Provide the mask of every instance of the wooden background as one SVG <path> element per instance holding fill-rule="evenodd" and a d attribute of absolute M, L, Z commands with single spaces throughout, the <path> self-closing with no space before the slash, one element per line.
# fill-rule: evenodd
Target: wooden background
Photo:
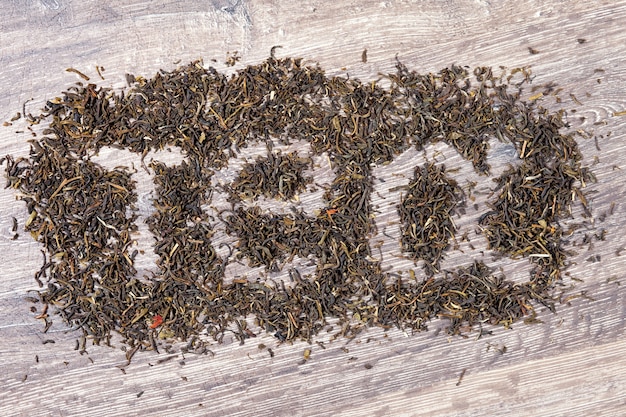
<path fill-rule="evenodd" d="M 27 210 L 10 189 L 0 189 L 0 415 L 48 416 L 209 415 L 427 415 L 431 416 L 538 415 L 565 416 L 626 415 L 625 271 L 624 198 L 626 116 L 618 115 L 626 109 L 626 1 L 455 0 L 441 1 L 293 1 L 289 0 L 127 1 L 11 0 L 0 3 L 0 121 L 8 120 L 32 97 L 26 108 L 33 113 L 79 78 L 65 69 L 73 66 L 97 80 L 95 65 L 106 67 L 104 86 L 123 87 L 125 72 L 151 77 L 159 68 L 169 69 L 199 58 L 223 71 L 227 52 L 239 51 L 242 65 L 258 63 L 267 57 L 272 46 L 282 45 L 276 56 L 303 56 L 311 64 L 319 63 L 331 74 L 346 74 L 366 80 L 376 79 L 378 72 L 392 71 L 396 56 L 411 68 L 427 73 L 451 64 L 517 67 L 532 64 L 536 84 L 555 80 L 563 89 L 561 105 L 547 99 L 544 106 L 567 109 L 572 129 L 586 129 L 599 140 L 579 138 L 580 148 L 599 181 L 588 188 L 594 217 L 586 222 L 590 236 L 606 228 L 606 240 L 579 247 L 570 275 L 582 280 L 570 294 L 586 291 L 591 298 L 573 298 L 559 307 L 557 315 L 540 310 L 541 324 L 516 323 L 512 329 L 495 328 L 492 337 L 449 338 L 439 330 L 444 323 L 432 322 L 431 331 L 413 335 L 373 328 L 351 343 L 338 339 L 323 348 L 302 342 L 279 346 L 272 336 L 262 336 L 242 346 L 232 341 L 212 348 L 214 356 L 175 355 L 138 353 L 124 375 L 116 366 L 125 362 L 121 350 L 91 346 L 83 357 L 73 350 L 76 336 L 58 323 L 45 335 L 24 297 L 34 286 L 33 274 L 41 265 L 40 246 L 22 231 L 14 242 L 11 217 L 15 216 L 23 228 Z M 0 154 L 26 155 L 29 133 L 14 133 L 25 125 L 0 127 Z M 142 211 L 149 214 L 149 193 L 141 190 Z M 274 349 L 275 357 L 257 347 L 260 342 Z M 300 365 L 306 348 L 312 348 L 311 359 Z M 111 163 L 129 163 L 124 158 L 113 155 Z M 368 63 L 361 63 L 361 51 L 368 49 Z M 601 262 L 587 261 L 593 255 L 600 255 Z M 614 201 L 613 215 L 604 216 Z M 450 258 L 466 262 L 458 253 Z M 149 270 L 151 258 L 143 259 Z M 529 46 L 540 53 L 529 54 Z"/>

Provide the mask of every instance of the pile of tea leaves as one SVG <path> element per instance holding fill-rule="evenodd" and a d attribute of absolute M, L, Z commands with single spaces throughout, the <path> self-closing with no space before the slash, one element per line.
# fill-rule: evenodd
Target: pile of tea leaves
<path fill-rule="evenodd" d="M 48 101 L 43 113 L 30 121 L 47 125 L 41 137 L 30 141 L 30 157 L 7 157 L 8 186 L 16 189 L 29 210 L 25 228 L 45 248 L 43 265 L 36 275 L 47 328 L 54 314 L 82 333 L 82 339 L 108 343 L 116 332 L 133 351 L 155 349 L 160 340 L 187 340 L 192 348 L 206 334 L 220 342 L 228 331 L 242 341 L 255 335 L 248 322 L 284 341 L 299 338 L 310 340 L 333 318 L 343 324 L 341 333 L 349 337 L 366 326 L 423 330 L 432 318 L 448 318 L 447 332 L 454 335 L 477 324 L 509 325 L 544 305 L 554 310 L 554 288 L 561 280 L 567 257 L 561 220 L 572 216 L 573 199 L 584 200 L 581 190 L 591 178 L 573 136 L 564 133 L 562 115 L 520 99 L 522 89 L 531 79 L 526 68 L 496 77 L 488 67 L 469 70 L 456 66 L 423 75 L 397 63 L 397 71 L 384 77 L 385 84 L 327 75 L 319 66 L 306 66 L 300 58 L 270 59 L 227 76 L 198 62 L 137 81 L 122 93 L 90 83 L 73 85 L 58 99 Z M 497 178 L 488 211 L 480 219 L 480 228 L 492 251 L 510 259 L 526 258 L 533 267 L 526 283 L 515 283 L 476 260 L 449 272 L 439 265 L 457 230 L 451 218 L 465 205 L 465 194 L 442 165 L 418 165 L 397 208 L 401 221 L 401 248 L 406 257 L 424 263 L 415 280 L 392 278 L 372 255 L 370 238 L 376 234 L 372 204 L 373 167 L 388 164 L 412 146 L 418 150 L 439 141 L 450 145 L 486 179 L 491 174 L 486 155 L 492 141 L 510 142 L 517 149 L 517 163 Z M 155 187 L 154 212 L 146 223 L 154 236 L 158 270 L 140 278 L 134 268 L 137 196 L 132 173 L 123 168 L 108 170 L 92 160 L 102 147 L 121 147 L 142 156 L 169 147 L 179 147 L 186 161 L 172 167 L 153 161 Z M 229 160 L 249 145 L 267 144 L 268 155 L 246 164 L 232 183 L 224 187 L 233 208 L 218 215 L 235 242 L 232 257 L 220 257 L 212 242 L 213 226 L 203 207 L 212 203 L 212 175 L 229 167 Z M 313 180 L 305 175 L 313 157 L 326 154 L 335 173 L 314 216 L 296 208 L 280 215 L 254 205 L 258 197 L 291 200 Z M 225 268 L 234 260 L 279 271 L 295 257 L 315 260 L 315 273 L 305 274 L 289 266 L 290 283 L 249 276 L 245 279 L 225 279 Z M 273 151 L 271 143 L 309 142 L 310 155 Z"/>

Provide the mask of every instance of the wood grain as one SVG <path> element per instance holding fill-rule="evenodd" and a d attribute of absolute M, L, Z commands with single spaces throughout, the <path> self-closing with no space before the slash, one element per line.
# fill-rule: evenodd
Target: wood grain
<path fill-rule="evenodd" d="M 140 415 L 410 415 L 455 416 L 511 415 L 626 416 L 626 343 L 624 336 L 626 305 L 624 272 L 626 265 L 624 222 L 626 189 L 622 179 L 626 153 L 626 116 L 613 116 L 626 109 L 626 66 L 626 1 L 549 1 L 527 0 L 493 2 L 476 0 L 422 1 L 281 1 L 277 0 L 147 1 L 93 1 L 44 0 L 3 2 L 0 6 L 0 121 L 9 120 L 28 99 L 27 110 L 35 113 L 45 102 L 79 79 L 65 68 L 76 67 L 97 81 L 96 64 L 105 67 L 103 86 L 123 87 L 125 72 L 150 76 L 160 68 L 173 69 L 178 64 L 201 58 L 222 71 L 227 52 L 239 51 L 242 65 L 257 63 L 268 56 L 271 46 L 280 45 L 278 56 L 302 56 L 311 64 L 319 63 L 330 74 L 346 74 L 366 80 L 377 79 L 379 72 L 392 72 L 397 58 L 418 71 L 435 71 L 451 64 L 517 67 L 531 65 L 535 76 L 534 85 L 555 80 L 563 89 L 561 104 L 546 100 L 545 107 L 566 109 L 571 128 L 590 131 L 598 140 L 579 138 L 579 146 L 599 181 L 588 188 L 594 216 L 574 238 L 575 242 L 606 228 L 606 239 L 577 247 L 569 273 L 579 281 L 569 295 L 585 292 L 592 298 L 574 298 L 559 306 L 558 314 L 540 311 L 541 325 L 515 324 L 512 329 L 494 328 L 492 337 L 447 338 L 441 328 L 445 323 L 434 321 L 429 332 L 411 335 L 395 330 L 371 329 L 357 340 L 329 340 L 331 335 L 321 335 L 326 348 L 301 342 L 279 346 L 272 336 L 263 336 L 241 347 L 233 341 L 211 347 L 215 355 L 169 357 L 168 353 L 137 355 L 124 374 L 115 366 L 125 362 L 121 350 L 95 346 L 85 356 L 73 351 L 76 336 L 58 323 L 46 335 L 23 299 L 28 290 L 37 288 L 32 277 L 41 264 L 40 246 L 24 233 L 12 242 L 12 215 L 24 226 L 26 210 L 9 188 L 0 190 L 0 382 L 0 415 L 98 415 L 117 416 Z M 0 154 L 27 155 L 29 133 L 15 133 L 20 122 L 0 129 Z M 395 241 L 385 241 L 381 255 L 389 267 L 397 264 Z M 415 162 L 410 155 L 395 161 L 393 172 L 409 173 Z M 525 264 L 508 260 L 492 263 L 512 274 L 525 269 Z M 148 188 L 139 190 L 142 215 L 151 213 Z M 447 266 L 461 264 L 476 253 L 450 253 Z M 112 165 L 131 162 L 125 154 L 100 155 Z M 491 162 L 505 166 L 507 149 L 495 150 Z M 460 227 L 471 227 L 479 212 L 460 220 Z M 445 154 L 447 166 L 464 166 L 454 155 Z M 305 348 L 313 349 L 310 360 L 299 365 Z M 380 210 L 394 216 L 387 201 L 379 200 Z M 273 349 L 275 357 L 257 347 L 260 342 Z M 392 178 L 384 167 L 376 172 L 379 177 Z M 361 63 L 361 51 L 368 49 L 368 63 Z M 148 256 L 142 261 L 148 270 L 154 260 Z M 586 261 L 592 255 L 601 255 L 601 262 Z M 394 219 L 381 216 L 378 221 L 385 225 Z M 149 245 L 150 236 L 143 236 L 142 244 Z M 540 53 L 529 54 L 529 46 Z"/>

